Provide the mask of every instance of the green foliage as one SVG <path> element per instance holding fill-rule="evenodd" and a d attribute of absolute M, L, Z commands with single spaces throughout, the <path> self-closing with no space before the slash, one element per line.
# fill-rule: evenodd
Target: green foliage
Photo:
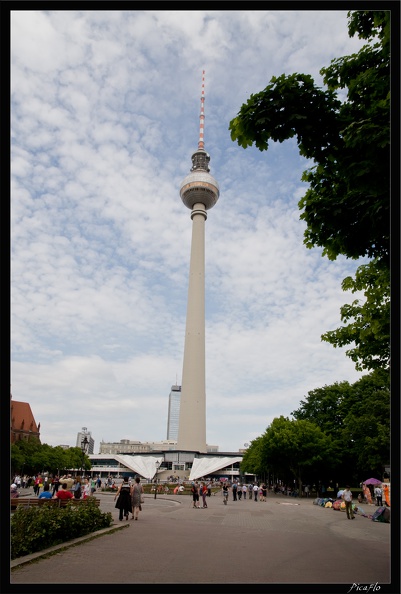
<path fill-rule="evenodd" d="M 76 506 L 69 504 L 63 508 L 44 504 L 39 507 L 26 508 L 18 507 L 11 517 L 11 559 L 13 559 L 39 551 L 97 531 L 110 526 L 113 521 L 111 512 L 103 513 L 93 501 L 84 506 Z"/>
<path fill-rule="evenodd" d="M 340 254 L 353 259 L 366 257 L 372 260 L 368 268 L 360 267 L 353 284 L 366 292 L 367 304 L 361 305 L 357 302 L 344 306 L 341 311 L 342 321 L 354 320 L 348 326 L 327 333 L 322 338 L 335 346 L 357 345 L 346 353 L 356 363 L 356 370 L 376 368 L 389 360 L 389 326 L 390 206 L 390 11 L 357 11 L 348 12 L 348 28 L 350 37 L 356 35 L 368 42 L 358 53 L 333 60 L 329 66 L 321 70 L 326 91 L 316 87 L 311 76 L 297 73 L 272 78 L 269 85 L 261 92 L 252 95 L 229 124 L 232 139 L 245 149 L 254 144 L 260 150 L 267 150 L 269 140 L 281 142 L 296 135 L 300 154 L 314 161 L 314 165 L 302 173 L 302 180 L 310 185 L 299 203 L 301 221 L 305 221 L 304 243 L 308 248 L 323 247 L 322 254 L 334 261 Z M 338 97 L 338 90 L 346 90 L 346 100 L 340 101 Z M 345 279 L 343 288 L 351 288 L 351 279 Z M 381 283 L 377 292 L 371 280 Z"/>
<path fill-rule="evenodd" d="M 321 70 L 327 90 L 316 87 L 310 75 L 296 73 L 272 78 L 269 85 L 261 92 L 252 95 L 229 125 L 232 140 L 244 148 L 254 144 L 261 150 L 267 150 L 269 140 L 281 142 L 296 135 L 300 154 L 315 161 L 316 165 L 304 172 L 302 179 L 309 183 L 309 189 L 299 203 L 301 218 L 306 222 L 305 241 L 306 247 L 323 246 L 323 254 L 334 260 L 340 253 L 352 259 L 364 256 L 383 259 L 388 263 L 389 253 L 389 209 L 390 85 L 389 81 L 390 61 L 387 39 L 390 15 L 388 11 L 379 11 L 373 15 L 349 13 L 349 34 L 361 33 L 364 38 L 373 39 L 375 34 L 384 31 L 379 42 L 364 46 L 357 54 L 332 61 L 330 66 Z M 342 103 L 337 97 L 337 90 L 347 88 L 347 99 Z"/>
<path fill-rule="evenodd" d="M 244 456 L 240 469 L 245 472 L 261 473 L 261 469 L 271 471 L 287 477 L 289 473 L 298 481 L 301 490 L 303 477 L 308 474 L 316 473 L 328 463 L 333 455 L 333 446 L 330 439 L 324 434 L 318 426 L 307 420 L 293 420 L 280 416 L 279 418 L 275 418 L 262 436 L 251 442 L 250 446 Z"/>
<path fill-rule="evenodd" d="M 353 384 L 343 382 L 310 391 L 307 398 L 301 402 L 300 408 L 291 413 L 297 420 L 307 420 L 319 426 L 331 440 L 337 451 L 338 468 L 346 469 L 348 465 L 357 476 L 362 476 L 376 472 L 381 474 L 384 466 L 390 459 L 390 377 L 388 371 L 377 369 Z"/>
<path fill-rule="evenodd" d="M 86 454 L 83 459 L 81 449 L 77 447 L 65 449 L 59 446 L 53 447 L 46 444 L 41 444 L 37 438 L 26 440 L 20 440 L 11 446 L 11 474 L 22 473 L 30 475 L 35 475 L 41 472 L 46 471 L 53 475 L 64 472 L 70 469 L 80 469 L 84 460 L 84 470 L 89 470 L 91 466 L 90 460 Z"/>
<path fill-rule="evenodd" d="M 369 264 L 360 266 L 357 270 L 355 278 L 347 277 L 342 284 L 343 291 L 350 289 L 352 293 L 363 290 L 366 300 L 363 304 L 358 300 L 354 300 L 351 304 L 347 304 L 340 308 L 341 319 L 346 325 L 322 335 L 322 339 L 336 347 L 341 347 L 352 344 L 356 345 L 345 352 L 355 363 L 356 369 L 360 371 L 364 369 L 388 369 L 390 365 L 390 277 L 388 268 L 379 266 L 377 262 L 370 262 Z"/>

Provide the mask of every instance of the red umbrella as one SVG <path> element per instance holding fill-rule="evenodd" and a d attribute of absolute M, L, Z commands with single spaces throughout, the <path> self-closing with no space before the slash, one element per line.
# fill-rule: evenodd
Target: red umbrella
<path fill-rule="evenodd" d="M 379 480 L 375 478 L 369 478 L 368 480 L 364 481 L 364 484 L 368 485 L 370 484 L 375 485 L 382 484 L 382 481 Z"/>

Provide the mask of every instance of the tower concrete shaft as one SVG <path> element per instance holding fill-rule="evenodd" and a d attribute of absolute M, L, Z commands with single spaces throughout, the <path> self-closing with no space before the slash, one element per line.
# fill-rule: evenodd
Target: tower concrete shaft
<path fill-rule="evenodd" d="M 178 449 L 206 452 L 206 397 L 205 374 L 205 238 L 205 229 L 206 211 L 203 204 L 197 203 L 193 208 L 191 215 L 192 219 L 192 234 L 187 311 L 180 409 L 180 417 L 178 437 Z"/>
<path fill-rule="evenodd" d="M 209 165 L 210 157 L 204 149 L 204 72 L 203 70 L 202 85 L 200 131 L 198 149 L 192 156 L 192 164 L 191 173 L 181 182 L 180 193 L 181 199 L 186 206 L 191 209 L 192 235 L 186 325 L 179 423 L 177 446 L 178 450 L 197 451 L 206 453 L 206 408 L 205 353 L 205 222 L 207 218 L 206 211 L 215 205 L 219 197 L 219 187 L 217 181 L 209 174 Z"/>

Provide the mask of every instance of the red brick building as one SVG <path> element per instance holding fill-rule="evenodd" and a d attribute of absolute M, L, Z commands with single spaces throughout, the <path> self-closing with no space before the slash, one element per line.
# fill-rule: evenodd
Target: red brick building
<path fill-rule="evenodd" d="M 31 410 L 30 403 L 14 401 L 12 400 L 12 396 L 10 393 L 10 406 L 11 444 L 23 439 L 27 440 L 34 436 L 40 440 L 40 423 L 37 425 Z"/>

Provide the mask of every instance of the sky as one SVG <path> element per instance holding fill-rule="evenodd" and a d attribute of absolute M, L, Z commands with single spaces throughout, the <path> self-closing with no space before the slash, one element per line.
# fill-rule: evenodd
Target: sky
<path fill-rule="evenodd" d="M 209 212 L 205 227 L 206 363 L 207 443 L 219 446 L 221 452 L 235 452 L 262 434 L 276 416 L 290 417 L 312 390 L 341 381 L 353 383 L 362 377 L 343 350 L 322 341 L 321 334 L 341 326 L 340 307 L 361 295 L 341 291 L 341 281 L 363 262 L 340 257 L 334 262 L 322 256 L 321 248 L 307 249 L 303 243 L 305 227 L 297 203 L 309 187 L 301 180 L 302 172 L 314 164 L 298 154 L 296 139 L 269 145 L 269 150 L 243 149 L 230 139 L 229 123 L 252 94 L 262 91 L 274 76 L 298 72 L 312 75 L 317 85 L 324 86 L 319 71 L 333 59 L 356 52 L 364 43 L 348 36 L 347 10 L 239 10 L 227 11 L 89 10 L 11 10 L 11 196 L 10 209 L 11 299 L 11 391 L 13 400 L 29 403 L 40 430 L 42 444 L 76 446 L 77 433 L 86 426 L 95 441 L 94 454 L 102 442 L 166 440 L 167 434 L 168 397 L 172 384 L 181 384 L 192 224 L 189 211 L 179 197 L 180 183 L 189 172 L 198 141 L 202 73 L 205 69 L 205 149 L 210 155 L 210 172 L 220 185 L 220 199 Z"/>

